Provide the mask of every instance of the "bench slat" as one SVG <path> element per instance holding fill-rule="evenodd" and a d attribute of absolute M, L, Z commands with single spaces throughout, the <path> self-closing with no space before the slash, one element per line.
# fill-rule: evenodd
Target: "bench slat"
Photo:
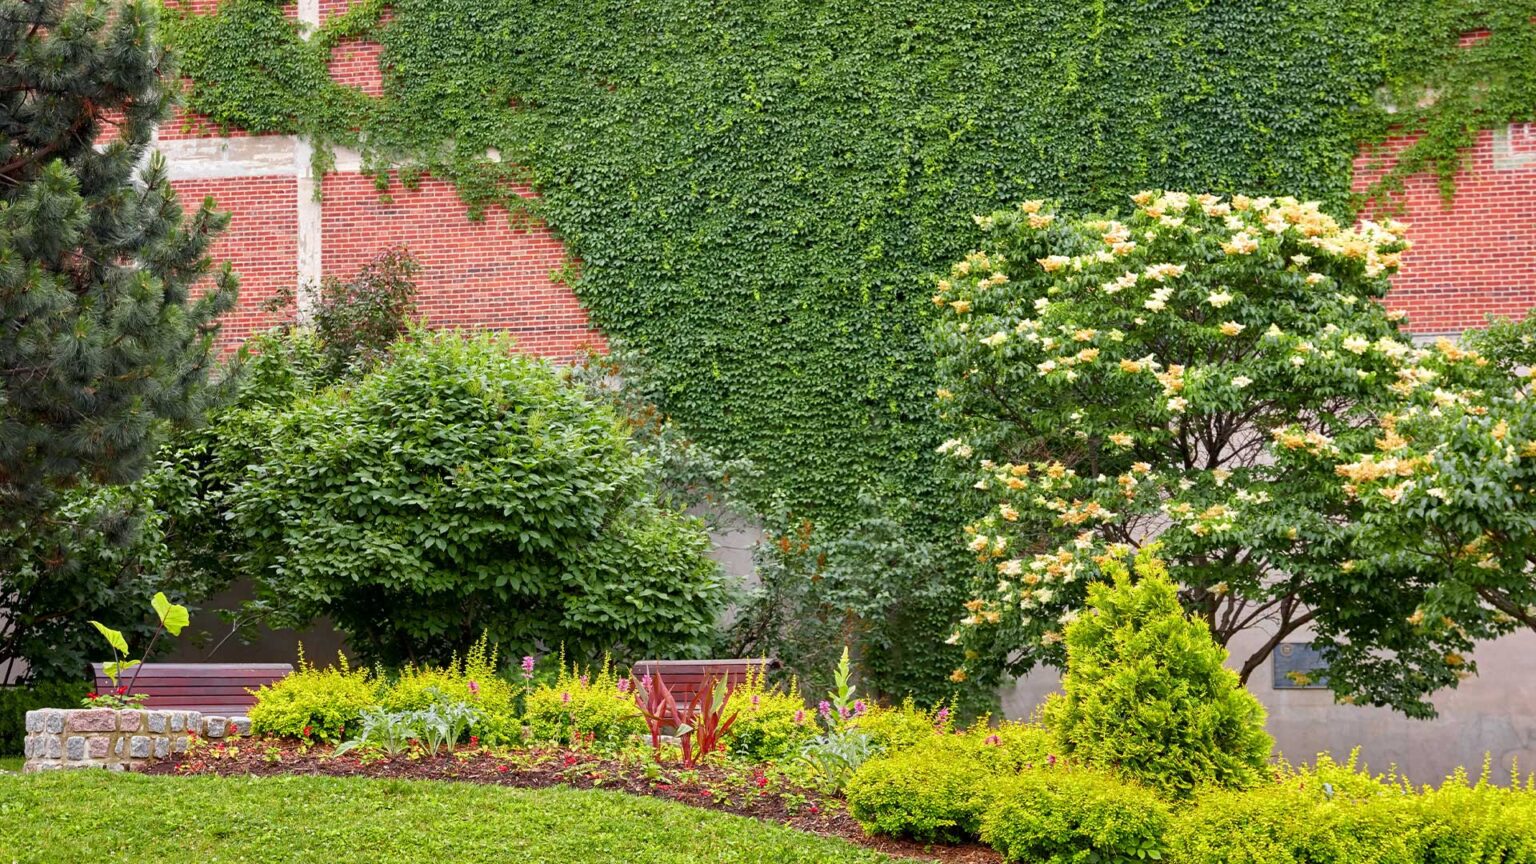
<path fill-rule="evenodd" d="M 255 698 L 249 691 L 280 680 L 293 671 L 289 664 L 210 664 L 156 663 L 136 667 L 119 676 L 118 683 L 125 686 L 128 681 L 133 681 L 135 691 L 147 695 L 144 705 L 149 708 L 199 710 L 206 714 L 241 714 L 255 704 Z M 96 690 L 104 692 L 112 687 L 111 679 L 104 674 L 102 664 L 93 664 Z"/>

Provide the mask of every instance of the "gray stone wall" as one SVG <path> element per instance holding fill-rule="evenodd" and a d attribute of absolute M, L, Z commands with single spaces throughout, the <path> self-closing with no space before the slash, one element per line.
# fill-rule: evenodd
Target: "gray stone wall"
<path fill-rule="evenodd" d="M 45 709 L 26 712 L 23 773 L 76 768 L 103 768 L 111 770 L 132 770 L 149 762 L 185 752 L 195 735 L 216 739 L 249 732 L 249 721 L 243 717 L 206 716 L 196 711 L 94 708 L 90 709 Z"/>

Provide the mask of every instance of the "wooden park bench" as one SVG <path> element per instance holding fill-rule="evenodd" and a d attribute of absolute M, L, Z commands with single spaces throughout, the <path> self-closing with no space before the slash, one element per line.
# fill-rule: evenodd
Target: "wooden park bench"
<path fill-rule="evenodd" d="M 635 678 L 639 679 L 648 674 L 655 675 L 659 673 L 663 682 L 671 691 L 677 702 L 684 704 L 693 699 L 708 680 L 725 680 L 728 687 L 733 688 L 741 684 L 753 669 L 759 674 L 772 670 L 778 662 L 765 658 L 742 659 L 672 660 L 646 660 L 635 663 L 632 672 Z"/>
<path fill-rule="evenodd" d="M 150 663 L 129 670 L 119 677 L 119 685 L 127 685 L 139 673 L 133 687 L 134 692 L 147 694 L 146 708 L 159 709 L 196 710 L 208 715 L 232 716 L 245 715 L 256 699 L 249 691 L 278 681 L 294 671 L 290 664 Z M 94 684 L 97 693 L 111 692 L 113 685 L 100 664 L 93 664 Z"/>

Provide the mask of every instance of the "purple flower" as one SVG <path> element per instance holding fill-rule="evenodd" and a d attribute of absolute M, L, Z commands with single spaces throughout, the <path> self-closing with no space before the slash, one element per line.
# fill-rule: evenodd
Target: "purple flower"
<path fill-rule="evenodd" d="M 617 688 L 619 692 L 624 693 L 630 692 L 631 680 L 627 678 L 622 678 L 617 681 Z"/>
<path fill-rule="evenodd" d="M 940 708 L 935 715 L 935 723 L 938 725 L 943 725 L 948 721 L 950 714 L 949 708 Z"/>
<path fill-rule="evenodd" d="M 1047 764 L 1051 766 L 1055 765 L 1058 759 L 1053 755 L 1047 755 Z"/>
<path fill-rule="evenodd" d="M 525 679 L 532 679 L 534 668 L 536 662 L 534 657 L 530 655 L 522 658 L 521 666 Z"/>
<path fill-rule="evenodd" d="M 841 719 L 846 720 L 850 718 L 852 712 L 845 706 L 839 706 L 838 712 Z"/>
<path fill-rule="evenodd" d="M 571 700 L 571 695 L 568 691 L 562 693 L 562 700 L 564 704 L 569 704 Z"/>
<path fill-rule="evenodd" d="M 823 717 L 829 717 L 831 712 L 831 706 L 829 702 L 825 700 L 823 700 L 818 703 L 818 712 Z"/>
<path fill-rule="evenodd" d="M 640 683 L 641 689 L 646 692 L 650 692 L 652 685 L 652 679 L 651 674 L 647 673 L 642 676 Z"/>
<path fill-rule="evenodd" d="M 586 687 L 589 686 L 589 680 L 587 675 L 583 675 L 579 677 L 579 681 L 582 687 Z"/>
<path fill-rule="evenodd" d="M 468 690 L 471 696 L 477 696 L 480 690 L 478 683 L 471 679 L 468 683 Z"/>
<path fill-rule="evenodd" d="M 796 725 L 803 725 L 805 720 L 805 710 L 800 709 L 795 712 L 794 721 Z"/>
<path fill-rule="evenodd" d="M 867 704 L 861 699 L 855 701 L 853 712 L 855 716 L 862 716 L 867 710 Z"/>
<path fill-rule="evenodd" d="M 753 708 L 758 708 L 760 705 L 760 695 L 754 694 L 751 699 L 751 704 Z"/>
<path fill-rule="evenodd" d="M 994 734 L 988 737 L 985 742 L 987 745 L 994 746 L 1000 746 L 1000 739 L 998 735 Z"/>

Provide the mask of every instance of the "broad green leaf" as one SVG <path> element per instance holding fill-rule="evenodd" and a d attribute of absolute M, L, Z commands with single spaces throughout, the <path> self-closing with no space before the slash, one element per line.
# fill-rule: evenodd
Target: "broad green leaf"
<path fill-rule="evenodd" d="M 107 627 L 99 622 L 93 620 L 89 621 L 107 640 L 114 649 L 121 654 L 126 654 L 129 650 L 126 640 L 120 632 Z"/>
<path fill-rule="evenodd" d="M 163 592 L 158 592 L 152 599 L 152 606 L 165 629 L 173 635 L 177 635 L 188 625 L 190 620 L 188 610 L 183 606 L 170 603 Z"/>
<path fill-rule="evenodd" d="M 139 660 L 130 660 L 119 662 L 115 661 L 104 663 L 103 668 L 104 673 L 116 684 L 121 673 L 140 664 Z"/>

